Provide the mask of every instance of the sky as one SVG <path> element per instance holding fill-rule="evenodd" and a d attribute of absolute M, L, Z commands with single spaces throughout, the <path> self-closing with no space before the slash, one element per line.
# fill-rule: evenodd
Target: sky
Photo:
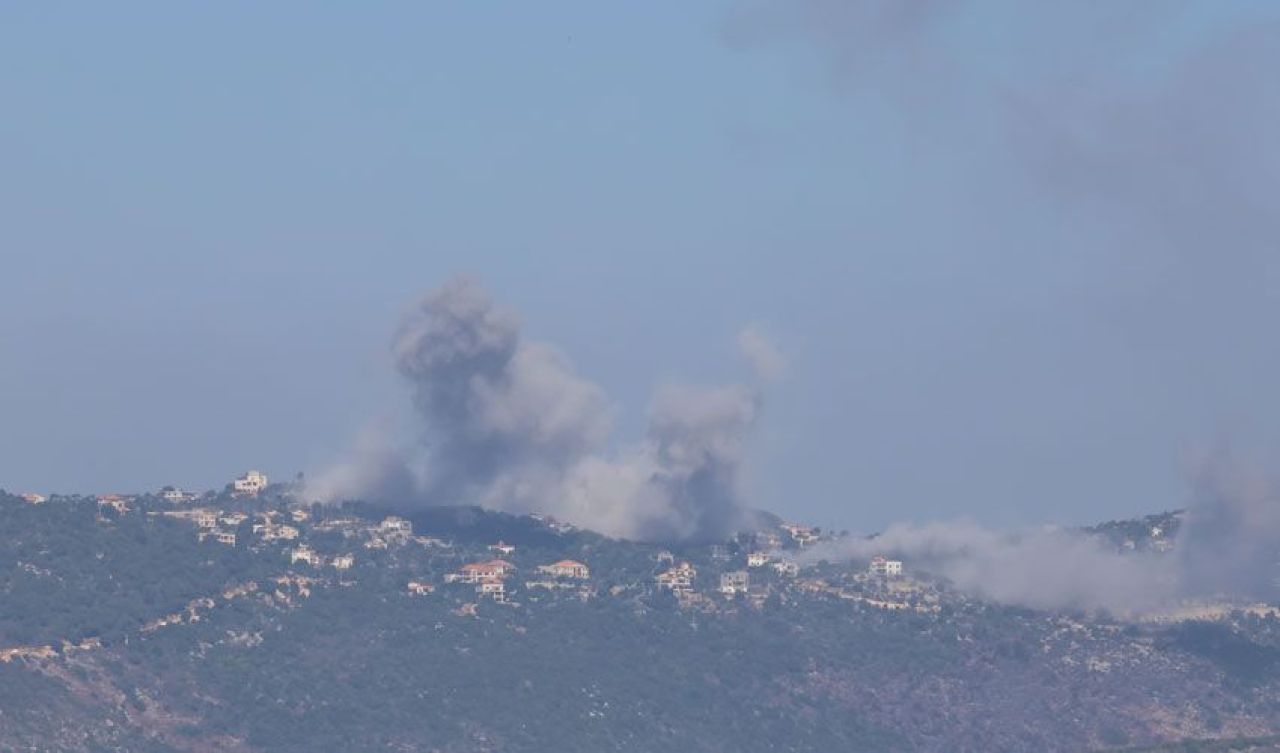
<path fill-rule="evenodd" d="M 621 435 L 641 435 L 654 387 L 671 383 L 718 384 L 743 378 L 733 339 L 746 326 L 765 334 L 787 358 L 786 372 L 768 385 L 744 470 L 748 503 L 828 527 L 873 531 L 894 521 L 966 517 L 994 526 L 1091 522 L 1176 507 L 1188 498 L 1187 458 L 1224 446 L 1268 462 L 1280 448 L 1280 360 L 1274 323 L 1280 320 L 1280 149 L 1280 6 L 1266 1 L 1033 4 L 956 0 L 722 0 L 700 3 L 11 3 L 0 15 L 0 486 L 16 491 L 98 492 L 219 485 L 250 467 L 280 478 L 338 463 L 368 424 L 411 409 L 390 353 L 396 323 L 421 296 L 463 273 L 519 315 L 526 336 L 553 343 L 616 405 Z"/>

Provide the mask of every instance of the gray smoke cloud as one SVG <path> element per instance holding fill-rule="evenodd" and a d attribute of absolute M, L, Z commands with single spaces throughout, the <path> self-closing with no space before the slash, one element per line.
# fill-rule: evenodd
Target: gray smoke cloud
<path fill-rule="evenodd" d="M 1047 528 L 1013 534 L 994 531 L 969 522 L 895 524 L 874 538 L 845 539 L 806 553 L 808 559 L 869 558 L 878 554 L 903 558 L 914 569 L 944 575 L 954 586 L 973 595 L 1003 603 L 1046 609 L 1103 609 L 1122 614 L 1148 610 L 1167 602 L 1176 592 L 1176 572 L 1155 555 L 1120 553 L 1097 539 L 1067 529 Z"/>
<path fill-rule="evenodd" d="M 392 347 L 396 367 L 411 387 L 420 424 L 420 443 L 399 449 L 377 428 L 362 439 L 349 460 L 317 476 L 308 486 L 308 495 L 321 500 L 368 499 L 417 504 L 476 504 L 508 512 L 541 512 L 609 535 L 650 540 L 691 540 L 721 538 L 744 522 L 739 475 L 747 439 L 759 416 L 761 395 L 757 386 L 735 385 L 712 387 L 669 385 L 658 391 L 649 407 L 646 437 L 613 453 L 607 450 L 614 433 L 614 408 L 598 386 L 578 376 L 564 354 L 549 344 L 523 339 L 516 313 L 495 304 L 475 280 L 455 279 L 427 296 L 403 318 Z M 761 378 L 777 376 L 783 367 L 782 355 L 758 331 L 745 329 L 739 338 L 740 349 Z"/>
<path fill-rule="evenodd" d="M 1271 72 L 1280 67 L 1280 14 L 1259 11 L 1239 22 L 1204 25 L 1198 39 L 1171 43 L 1198 4 L 1184 1 L 1142 0 L 1120 3 L 994 4 L 956 0 L 738 0 L 725 22 L 725 38 L 739 50 L 800 45 L 817 50 L 828 65 L 835 91 L 844 94 L 873 92 L 895 103 L 922 141 L 961 151 L 995 148 L 987 162 L 1014 168 L 974 175 L 974 188 L 997 202 L 1028 193 L 1098 222 L 1105 232 L 1129 240 L 1131 255 L 1171 258 L 1169 269 L 1203 285 L 1207 271 L 1217 283 L 1247 284 L 1261 270 L 1276 271 L 1275 240 L 1280 229 L 1280 152 L 1266 147 L 1280 128 L 1280 91 Z M 976 24 L 1000 23 L 1007 46 L 973 33 Z"/>
<path fill-rule="evenodd" d="M 1176 548 L 1182 591 L 1189 595 L 1241 594 L 1260 599 L 1276 599 L 1280 594 L 1280 488 L 1275 479 L 1231 458 L 1216 455 L 1197 462 L 1192 472 L 1193 501 L 1179 534 Z"/>
<path fill-rule="evenodd" d="M 901 557 L 915 570 L 940 574 L 964 592 L 1003 603 L 1046 609 L 1104 609 L 1119 615 L 1134 615 L 1172 606 L 1184 600 L 1225 599 L 1274 601 L 1280 594 L 1280 489 L 1275 480 L 1223 457 L 1215 456 L 1198 462 L 1190 471 L 1191 498 L 1170 552 L 1120 550 L 1114 543 L 1077 529 L 1050 527 L 1013 533 L 996 531 L 968 521 L 894 524 L 874 537 L 846 538 L 820 545 L 804 553 L 805 561 L 865 559 L 878 555 Z"/>
<path fill-rule="evenodd" d="M 738 0 L 724 26 L 727 43 L 741 50 L 804 48 L 822 60 L 834 94 L 863 106 L 889 102 L 911 145 L 947 156 L 977 154 L 963 180 L 965 201 L 976 213 L 1015 225 L 1019 208 L 1064 222 L 1072 259 L 1051 263 L 1084 279 L 1123 280 L 1113 302 L 1105 292 L 1090 302 L 1087 291 L 1068 301 L 1070 314 L 1092 307 L 1127 338 L 1128 348 L 1158 354 L 1169 367 L 1230 376 L 1233 363 L 1270 376 L 1276 363 L 1265 323 L 1280 314 L 1274 288 L 1280 273 L 1280 151 L 1269 147 L 1280 130 L 1280 91 L 1272 72 L 1280 68 L 1280 24 L 1273 9 L 1239 13 L 1235 20 L 1194 18 L 1204 4 L 1150 0 L 1116 3 L 982 3 L 960 0 Z M 1192 472 L 1192 493 L 1174 551 L 1166 556 L 1120 555 L 1098 541 L 1064 528 L 1006 534 L 963 523 L 893 526 L 875 541 L 843 541 L 811 556 L 870 556 L 883 547 L 943 574 L 964 589 L 1001 601 L 1031 605 L 1144 609 L 1173 600 L 1226 594 L 1274 598 L 1280 506 L 1276 483 L 1217 460 Z M 1235 397 L 1213 392 L 1206 378 L 1203 398 L 1208 413 Z M 1266 387 L 1259 387 L 1254 414 L 1266 416 Z M 940 207 L 911 206 L 913 216 L 927 217 Z M 1165 374 L 1153 367 L 1152 390 L 1162 389 Z M 1008 258 L 1023 258 L 1033 251 L 1015 247 Z M 976 31 L 999 26 L 998 37 Z"/>

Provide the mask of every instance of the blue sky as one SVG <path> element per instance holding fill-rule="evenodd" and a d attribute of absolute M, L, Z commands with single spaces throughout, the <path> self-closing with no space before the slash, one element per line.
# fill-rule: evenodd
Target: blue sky
<path fill-rule="evenodd" d="M 831 526 L 868 530 L 897 519 L 968 516 L 999 525 L 1112 518 L 1183 503 L 1187 455 L 1225 445 L 1269 458 L 1280 443 L 1276 347 L 1276 131 L 1280 99 L 1264 63 L 1278 59 L 1277 7 L 1266 2 L 1078 4 L 1051 11 L 1013 2 L 922 1 L 895 15 L 884 0 L 697 3 L 223 3 L 29 4 L 0 10 L 0 251 L 6 283 L 0 302 L 0 486 L 17 490 L 110 491 L 178 484 L 207 488 L 250 466 L 278 475 L 321 469 L 341 456 L 369 417 L 403 410 L 407 400 L 386 355 L 397 317 L 415 298 L 459 272 L 473 275 L 522 314 L 529 337 L 555 342 L 621 406 L 623 434 L 638 434 L 655 384 L 740 378 L 731 338 L 746 323 L 768 331 L 791 360 L 788 376 L 772 387 L 748 472 L 756 504 Z"/>

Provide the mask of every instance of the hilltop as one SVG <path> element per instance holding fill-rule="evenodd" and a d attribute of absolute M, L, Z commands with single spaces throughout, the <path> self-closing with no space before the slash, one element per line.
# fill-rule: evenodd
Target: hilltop
<path fill-rule="evenodd" d="M 1183 739 L 1254 739 L 1280 732 L 1280 624 L 1272 611 L 1224 610 L 1209 621 L 1126 622 L 1102 613 L 1039 611 L 976 600 L 909 562 L 887 560 L 815 561 L 803 554 L 831 534 L 763 515 L 761 529 L 709 544 L 666 546 L 613 539 L 545 517 L 512 515 L 465 507 L 404 510 L 355 503 L 329 507 L 297 505 L 282 486 L 198 495 L 68 496 L 34 502 L 0 493 L 0 750 L 146 751 L 273 750 L 595 751 L 1078 750 L 1154 746 Z M 1088 529 L 1120 550 L 1160 551 L 1173 536 L 1179 515 L 1168 513 Z"/>

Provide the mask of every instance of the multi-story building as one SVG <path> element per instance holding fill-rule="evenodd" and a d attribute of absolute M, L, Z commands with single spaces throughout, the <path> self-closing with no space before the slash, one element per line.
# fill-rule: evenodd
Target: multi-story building
<path fill-rule="evenodd" d="M 881 576 L 897 576 L 902 574 L 903 570 L 903 563 L 900 561 L 887 559 L 881 556 L 877 556 L 872 559 L 868 570 L 873 574 Z"/>
<path fill-rule="evenodd" d="M 256 496 L 262 492 L 268 485 L 268 479 L 266 475 L 256 470 L 250 470 L 244 475 L 233 480 L 232 485 L 234 494 L 242 496 Z"/>

